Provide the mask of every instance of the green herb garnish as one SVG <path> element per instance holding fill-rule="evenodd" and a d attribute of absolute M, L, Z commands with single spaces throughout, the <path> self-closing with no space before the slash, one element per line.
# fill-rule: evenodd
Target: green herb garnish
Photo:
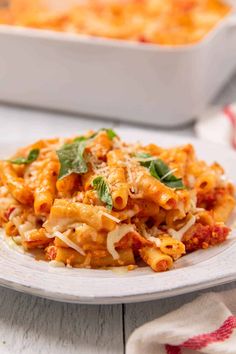
<path fill-rule="evenodd" d="M 118 135 L 110 128 L 102 128 L 100 129 L 96 132 L 88 137 L 83 137 L 85 136 L 78 137 L 74 139 L 74 142 L 81 141 L 85 141 L 85 140 L 89 141 L 91 139 L 95 138 L 98 134 L 99 132 L 104 131 L 107 133 L 109 139 L 112 140 Z"/>
<path fill-rule="evenodd" d="M 104 203 L 106 204 L 107 209 L 111 210 L 113 206 L 112 199 L 108 185 L 102 176 L 98 176 L 92 181 L 92 185 L 97 192 L 100 200 Z"/>
<path fill-rule="evenodd" d="M 38 149 L 32 149 L 29 153 L 27 157 L 28 158 L 23 157 L 19 157 L 13 160 L 9 160 L 9 162 L 12 162 L 10 163 L 20 165 L 23 164 L 29 164 L 36 160 L 38 158 L 40 150 Z"/>
<path fill-rule="evenodd" d="M 117 135 L 112 129 L 108 129 L 102 128 L 95 133 L 88 137 L 82 136 L 78 137 L 74 139 L 73 143 L 62 146 L 57 152 L 58 157 L 60 162 L 60 169 L 58 179 L 61 179 L 73 173 L 79 173 L 77 174 L 86 173 L 88 170 L 87 165 L 85 161 L 83 156 L 86 145 L 91 139 L 95 138 L 100 131 L 106 131 L 108 136 L 111 140 Z"/>
<path fill-rule="evenodd" d="M 109 139 L 112 140 L 116 137 L 117 137 L 117 135 L 114 131 L 113 129 L 109 128 L 110 129 L 106 129 L 102 128 L 104 129 L 100 129 L 106 131 Z"/>
<path fill-rule="evenodd" d="M 181 189 L 185 188 L 181 178 L 177 178 L 172 172 L 169 168 L 161 159 L 157 159 L 149 161 L 145 161 L 145 159 L 152 157 L 150 154 L 142 153 L 136 155 L 137 158 L 141 160 L 140 163 L 143 166 L 149 169 L 150 174 L 170 188 Z"/>
<path fill-rule="evenodd" d="M 86 140 L 82 139 L 83 140 L 75 141 L 70 144 L 66 144 L 63 146 L 56 152 L 59 159 L 60 165 L 60 169 L 58 179 L 61 179 L 73 173 L 82 174 L 80 173 L 85 173 L 89 170 L 88 169 L 86 162 L 84 159 L 84 152 L 86 145 Z"/>
<path fill-rule="evenodd" d="M 89 138 L 83 137 L 85 136 L 81 136 L 76 138 L 75 137 L 74 142 L 78 142 L 85 141 Z"/>

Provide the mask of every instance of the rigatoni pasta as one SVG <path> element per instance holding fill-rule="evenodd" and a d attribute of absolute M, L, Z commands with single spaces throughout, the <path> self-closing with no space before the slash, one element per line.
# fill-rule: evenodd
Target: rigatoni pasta
<path fill-rule="evenodd" d="M 234 186 L 224 178 L 224 169 L 217 164 L 208 165 L 203 161 L 197 159 L 193 147 L 188 145 L 165 149 L 153 144 L 145 145 L 123 143 L 112 129 L 102 129 L 96 132 L 90 132 L 67 139 L 42 140 L 19 150 L 13 157 L 0 162 L 0 221 L 6 235 L 21 244 L 26 251 L 40 254 L 40 258 L 53 264 L 83 268 L 103 268 L 127 266 L 131 269 L 146 264 L 157 272 L 171 269 L 175 261 L 187 253 L 200 249 L 205 249 L 223 242 L 231 230 L 225 225 L 235 205 Z"/>

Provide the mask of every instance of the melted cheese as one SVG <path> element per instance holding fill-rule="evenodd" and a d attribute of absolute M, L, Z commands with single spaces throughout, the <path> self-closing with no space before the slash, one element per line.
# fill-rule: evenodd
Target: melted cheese
<path fill-rule="evenodd" d="M 189 220 L 181 229 L 177 231 L 173 229 L 168 229 L 168 233 L 174 238 L 180 241 L 181 241 L 182 238 L 185 232 L 186 232 L 194 225 L 196 220 L 196 216 L 193 215 Z"/>
<path fill-rule="evenodd" d="M 107 238 L 107 248 L 108 252 L 112 255 L 113 259 L 119 259 L 119 255 L 117 251 L 115 249 L 115 243 L 119 242 L 128 232 L 134 231 L 134 226 L 130 224 L 124 224 L 119 226 L 118 226 L 112 231 L 108 233 Z"/>
<path fill-rule="evenodd" d="M 149 236 L 145 238 L 156 245 L 155 246 L 159 248 L 161 245 L 161 240 L 160 239 L 153 236 Z"/>
<path fill-rule="evenodd" d="M 14 217 L 15 217 L 22 213 L 22 208 L 18 207 L 14 209 L 11 213 L 9 217 L 10 222 Z"/>
<path fill-rule="evenodd" d="M 54 260 L 53 260 L 49 262 L 49 265 L 52 267 L 58 268 L 61 267 L 65 267 L 65 264 L 62 262 Z"/>
<path fill-rule="evenodd" d="M 72 241 L 64 234 L 58 231 L 57 231 L 55 232 L 54 232 L 52 237 L 58 237 L 60 239 L 70 247 L 77 251 L 79 253 L 84 256 L 85 254 L 85 252 L 77 245 Z"/>
<path fill-rule="evenodd" d="M 18 230 L 20 235 L 21 236 L 27 240 L 28 240 L 28 238 L 30 234 L 34 229 L 35 231 L 35 226 L 31 223 L 28 221 L 26 221 L 26 222 L 18 226 Z"/>

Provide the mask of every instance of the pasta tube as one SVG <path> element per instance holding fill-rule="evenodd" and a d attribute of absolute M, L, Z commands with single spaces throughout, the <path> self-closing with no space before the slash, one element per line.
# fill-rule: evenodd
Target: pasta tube
<path fill-rule="evenodd" d="M 111 255 L 107 255 L 102 257 L 92 256 L 90 260 L 89 266 L 93 268 L 109 267 L 114 266 L 118 266 L 131 265 L 135 264 L 135 262 L 132 249 L 128 249 L 124 250 L 119 250 L 119 259 L 115 260 Z M 75 267 L 81 266 L 86 260 L 86 256 L 84 256 L 72 249 L 66 248 L 55 247 L 53 250 L 49 248 L 47 255 L 49 259 L 59 261 L 57 262 L 62 262 L 65 264 L 69 264 Z"/>
<path fill-rule="evenodd" d="M 121 151 L 119 150 L 113 150 L 108 153 L 107 158 L 107 162 L 109 167 L 109 171 L 108 182 L 111 188 L 111 194 L 113 202 L 114 207 L 119 210 L 120 210 L 124 209 L 127 205 L 128 199 L 128 190 L 129 192 L 128 186 L 125 175 L 125 168 L 120 166 L 120 162 L 123 160 L 123 156 Z"/>
<path fill-rule="evenodd" d="M 140 250 L 140 254 L 145 263 L 147 263 L 154 271 L 159 272 L 165 271 L 171 268 L 173 264 L 173 260 L 169 255 L 165 254 L 158 249 L 153 247 L 145 247 L 141 249 Z"/>
<path fill-rule="evenodd" d="M 54 200 L 56 189 L 56 182 L 58 171 L 58 162 L 56 161 L 51 161 L 47 164 L 43 166 L 45 167 L 40 171 L 40 173 L 38 177 L 38 185 L 36 188 L 34 195 L 35 199 L 34 202 L 34 206 L 35 214 L 38 215 L 44 215 L 49 213 Z"/>
<path fill-rule="evenodd" d="M 177 204 L 178 197 L 176 193 L 171 189 L 167 187 L 162 183 L 158 180 L 147 173 L 143 172 L 143 177 L 137 180 L 137 184 L 138 190 L 142 193 L 143 197 L 156 203 L 157 203 L 163 208 L 167 210 L 175 208 Z"/>
<path fill-rule="evenodd" d="M 97 230 L 105 230 L 110 231 L 114 229 L 116 225 L 116 222 L 107 216 L 108 212 L 105 208 L 96 206 L 88 205 L 81 203 L 69 202 L 71 201 L 56 199 L 51 209 L 48 221 L 44 225 L 48 232 L 52 232 L 56 228 L 61 227 L 65 227 L 74 222 L 80 222 L 85 223 L 93 227 Z"/>
<path fill-rule="evenodd" d="M 160 247 L 160 251 L 163 253 L 168 255 L 176 259 L 180 258 L 184 253 L 185 255 L 185 246 L 182 242 L 175 239 L 171 237 L 167 236 L 160 236 L 161 243 Z"/>
<path fill-rule="evenodd" d="M 1 161 L 0 164 L 0 176 L 3 182 L 8 188 L 13 197 L 18 201 L 23 204 L 31 204 L 33 201 L 33 194 L 31 190 L 25 183 L 23 178 L 17 176 L 17 175 L 11 163 L 5 161 Z"/>

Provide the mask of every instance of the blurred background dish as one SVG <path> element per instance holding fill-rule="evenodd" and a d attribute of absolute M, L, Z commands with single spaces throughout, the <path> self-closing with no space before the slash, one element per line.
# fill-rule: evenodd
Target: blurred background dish
<path fill-rule="evenodd" d="M 14 0 L 9 7 L 3 6 L 1 13 L 0 38 L 1 53 L 0 66 L 1 87 L 0 96 L 1 101 L 85 114 L 126 121 L 161 126 L 175 126 L 188 123 L 204 112 L 208 104 L 219 90 L 228 80 L 236 68 L 235 54 L 236 50 L 236 22 L 232 8 L 226 3 L 215 0 L 171 0 L 167 1 L 153 0 L 112 2 L 92 0 L 84 5 L 78 4 L 78 0 L 64 1 L 40 1 Z"/>
<path fill-rule="evenodd" d="M 232 11 L 231 6 L 221 0 L 116 0 L 66 0 L 57 1 L 53 0 L 14 0 L 8 1 L 9 5 L 7 11 L 6 9 L 6 0 L 4 0 L 5 10 L 9 15 L 2 20 L 3 23 L 12 25 L 82 34 L 113 39 L 128 40 L 137 41 L 143 43 L 151 43 L 165 45 L 172 45 L 191 44 L 199 41 L 222 20 Z"/>

